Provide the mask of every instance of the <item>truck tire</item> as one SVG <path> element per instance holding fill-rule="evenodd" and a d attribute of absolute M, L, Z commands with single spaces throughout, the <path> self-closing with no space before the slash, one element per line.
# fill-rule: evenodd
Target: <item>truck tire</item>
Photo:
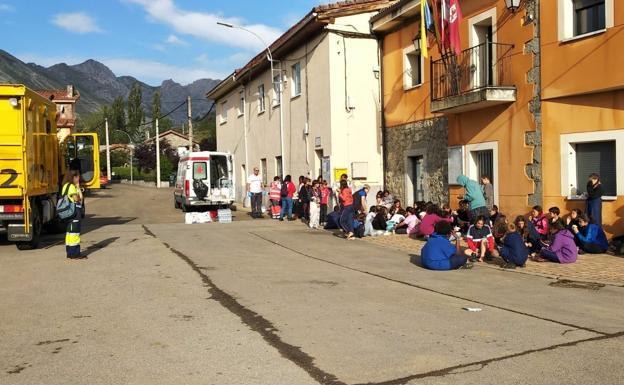
<path fill-rule="evenodd" d="M 32 240 L 28 242 L 17 242 L 16 247 L 20 250 L 33 250 L 38 248 L 40 244 L 42 229 L 43 228 L 42 221 L 41 210 L 38 202 L 32 201 L 32 216 L 31 220 L 32 226 L 33 231 Z"/>

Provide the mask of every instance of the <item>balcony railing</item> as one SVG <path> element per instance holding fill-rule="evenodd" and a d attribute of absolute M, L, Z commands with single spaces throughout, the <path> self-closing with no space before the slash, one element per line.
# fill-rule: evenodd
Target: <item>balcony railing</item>
<path fill-rule="evenodd" d="M 464 50 L 459 55 L 447 54 L 440 59 L 431 62 L 431 97 L 434 102 L 484 89 L 502 87 L 513 87 L 512 78 L 511 54 L 514 46 L 510 44 L 490 43 L 484 43 Z"/>

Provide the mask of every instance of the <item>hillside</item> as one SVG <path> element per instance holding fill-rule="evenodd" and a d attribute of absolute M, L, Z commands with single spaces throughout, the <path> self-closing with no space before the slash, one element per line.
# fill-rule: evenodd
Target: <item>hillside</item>
<path fill-rule="evenodd" d="M 116 76 L 106 65 L 94 60 L 88 60 L 78 65 L 57 64 L 46 68 L 33 63 L 25 63 L 5 51 L 0 50 L 0 83 L 16 83 L 25 84 L 34 89 L 64 89 L 67 84 L 73 84 L 82 95 L 77 105 L 77 111 L 79 115 L 85 116 L 100 109 L 102 105 L 110 104 L 114 98 L 121 96 L 126 99 L 134 83 L 139 83 L 142 89 L 144 109 L 149 117 L 151 110 L 151 103 L 154 92 L 161 90 L 162 110 L 164 113 L 189 96 L 198 101 L 193 103 L 193 116 L 203 116 L 211 106 L 211 102 L 203 102 L 206 92 L 215 86 L 219 81 L 211 79 L 200 79 L 188 85 L 182 85 L 170 80 L 166 80 L 158 87 L 150 86 L 130 76 Z M 169 117 L 177 124 L 186 121 L 186 109 L 180 109 Z"/>

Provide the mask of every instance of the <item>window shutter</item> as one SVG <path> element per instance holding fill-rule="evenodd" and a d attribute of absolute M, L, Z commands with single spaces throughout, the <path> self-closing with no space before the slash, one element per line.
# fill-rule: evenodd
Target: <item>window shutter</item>
<path fill-rule="evenodd" d="M 616 165 L 616 141 L 606 141 L 601 142 L 580 143 L 576 144 L 577 191 L 582 192 L 586 192 L 586 186 L 589 175 L 593 173 L 597 173 L 601 176 L 601 180 L 605 196 L 617 196 Z"/>

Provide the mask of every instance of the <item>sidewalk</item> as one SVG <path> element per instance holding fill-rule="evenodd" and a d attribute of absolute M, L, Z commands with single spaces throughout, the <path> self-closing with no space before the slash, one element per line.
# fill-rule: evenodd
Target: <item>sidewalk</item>
<path fill-rule="evenodd" d="M 624 286 L 624 258 L 605 254 L 593 255 L 585 254 L 579 256 L 576 263 L 565 265 L 545 262 L 541 263 L 531 261 L 527 261 L 526 267 L 506 271 L 517 273 L 536 275 L 545 277 L 578 281 L 599 283 L 609 285 Z M 390 236 L 370 237 L 363 238 L 366 241 L 379 245 L 405 251 L 411 253 L 420 255 L 421 250 L 425 242 L 411 239 L 404 235 L 388 235 Z M 492 262 L 478 264 L 481 266 L 496 269 L 501 269 L 499 266 L 502 260 L 496 259 Z"/>

